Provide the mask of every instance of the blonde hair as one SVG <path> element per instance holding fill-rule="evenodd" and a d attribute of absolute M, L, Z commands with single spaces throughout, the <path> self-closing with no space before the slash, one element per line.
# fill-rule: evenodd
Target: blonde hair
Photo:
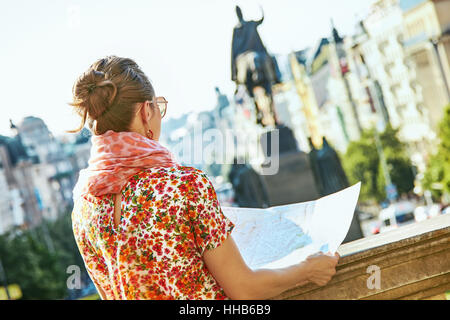
<path fill-rule="evenodd" d="M 136 111 L 136 104 L 148 100 L 152 100 L 155 95 L 153 87 L 147 77 L 133 60 L 128 58 L 123 58 L 111 55 L 98 60 L 90 66 L 88 70 L 78 77 L 72 89 L 73 97 L 73 102 L 69 103 L 82 118 L 81 124 L 78 129 L 67 131 L 73 133 L 82 130 L 87 120 L 90 131 L 99 136 L 109 130 L 117 132 L 129 131 L 132 120 Z"/>

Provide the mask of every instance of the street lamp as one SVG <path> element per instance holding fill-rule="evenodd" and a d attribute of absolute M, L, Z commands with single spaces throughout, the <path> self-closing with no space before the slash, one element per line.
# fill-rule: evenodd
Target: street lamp
<path fill-rule="evenodd" d="M 377 125 L 374 131 L 375 131 L 375 143 L 378 155 L 379 155 L 380 162 L 382 169 L 383 174 L 385 181 L 385 187 L 387 195 L 389 202 L 392 202 L 397 196 L 397 191 L 396 187 L 392 182 L 388 166 L 384 152 L 382 146 L 378 131 L 379 129 Z"/>
<path fill-rule="evenodd" d="M 373 86 L 367 86 L 367 93 L 371 104 L 376 103 L 373 107 L 374 113 L 376 115 L 374 135 L 375 141 L 375 146 L 378 154 L 382 172 L 385 180 L 385 188 L 388 200 L 391 204 L 397 197 L 397 188 L 392 182 L 385 154 L 381 143 L 380 134 L 384 129 L 385 125 L 388 121 L 389 117 L 387 112 L 385 112 L 384 99 L 382 95 L 380 95 L 381 89 L 377 80 L 372 77 L 370 70 L 366 63 L 364 56 L 357 44 L 352 48 L 359 53 L 360 58 L 360 62 L 364 67 L 367 73 L 367 80 Z M 360 81 L 364 81 L 359 73 L 357 73 Z M 383 129 L 381 128 L 381 119 L 383 119 Z M 375 94 L 372 94 L 373 90 L 377 90 Z"/>
<path fill-rule="evenodd" d="M 437 58 L 440 71 L 442 79 L 443 79 L 448 99 L 450 100 L 450 90 L 449 86 L 443 65 L 443 64 L 440 53 L 439 52 L 439 45 L 445 37 L 446 37 L 450 36 L 450 26 L 448 26 L 439 36 L 435 37 L 429 39 L 430 43 L 432 44 Z"/>

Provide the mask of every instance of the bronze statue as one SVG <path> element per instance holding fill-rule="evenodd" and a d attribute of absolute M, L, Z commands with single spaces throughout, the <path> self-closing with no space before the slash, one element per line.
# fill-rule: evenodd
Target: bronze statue
<path fill-rule="evenodd" d="M 264 126 L 278 124 L 274 110 L 272 95 L 272 84 L 281 82 L 277 76 L 275 61 L 269 54 L 262 41 L 258 33 L 257 28 L 264 20 L 264 13 L 262 13 L 262 18 L 256 22 L 252 20 L 248 21 L 244 20 L 240 7 L 236 5 L 236 12 L 239 22 L 234 28 L 232 39 L 231 78 L 238 85 L 244 85 L 250 97 L 254 99 L 256 107 L 256 114 L 257 122 Z"/>

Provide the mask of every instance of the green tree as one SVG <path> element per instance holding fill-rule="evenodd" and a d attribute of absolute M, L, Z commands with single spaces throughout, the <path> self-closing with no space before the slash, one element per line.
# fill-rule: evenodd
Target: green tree
<path fill-rule="evenodd" d="M 450 104 L 445 109 L 443 118 L 440 123 L 438 136 L 440 141 L 438 148 L 437 153 L 430 158 L 427 169 L 424 176 L 423 184 L 424 188 L 431 190 L 433 194 L 436 198 L 440 198 L 445 193 L 450 194 Z"/>
<path fill-rule="evenodd" d="M 393 129 L 389 124 L 383 133 L 380 134 L 380 139 L 386 159 L 387 165 L 392 182 L 396 185 L 397 190 L 399 194 L 407 193 L 413 190 L 415 177 L 412 163 L 407 152 L 406 144 L 401 142 L 398 138 L 398 129 Z M 386 184 L 383 173 L 379 171 L 379 183 L 378 185 L 379 191 L 385 198 L 385 186 Z"/>
<path fill-rule="evenodd" d="M 394 152 L 388 148 L 386 148 L 387 153 L 386 160 L 388 168 L 392 183 L 395 185 L 399 194 L 407 193 L 414 189 L 414 180 L 415 178 L 410 159 L 404 154 Z M 378 185 L 377 183 L 378 193 L 383 198 L 377 200 L 383 200 L 386 196 L 385 190 L 386 182 L 384 176 L 380 169 L 378 172 Z"/>
<path fill-rule="evenodd" d="M 360 198 L 362 201 L 371 199 L 375 196 L 378 197 L 374 193 L 378 192 L 377 185 L 378 167 L 379 159 L 370 130 L 362 133 L 361 139 L 350 143 L 344 156 L 341 157 L 344 169 L 349 179 L 350 183 L 362 182 L 360 194 Z"/>
<path fill-rule="evenodd" d="M 41 226 L 32 229 L 24 230 L 15 230 L 0 236 L 0 254 L 9 284 L 19 284 L 23 294 L 23 299 L 63 299 L 67 294 L 67 286 L 66 282 L 68 275 L 66 272 L 68 265 L 78 265 L 81 269 L 85 273 L 84 264 L 80 255 L 74 239 L 71 224 L 70 214 L 62 214 L 57 220 L 50 222 L 44 222 L 47 226 L 48 233 L 53 243 L 54 250 L 49 250 L 45 238 L 45 234 L 46 230 Z"/>
<path fill-rule="evenodd" d="M 363 201 L 374 200 L 381 201 L 386 198 L 385 188 L 386 184 L 379 157 L 376 146 L 375 133 L 374 128 L 363 132 L 360 140 L 351 142 L 343 158 L 343 165 L 351 183 L 362 182 L 360 198 Z M 386 160 L 389 173 L 392 181 L 396 186 L 400 194 L 410 192 L 414 187 L 414 175 L 411 162 L 407 154 L 406 145 L 397 138 L 398 130 L 394 129 L 389 125 L 379 136 L 382 147 Z"/>

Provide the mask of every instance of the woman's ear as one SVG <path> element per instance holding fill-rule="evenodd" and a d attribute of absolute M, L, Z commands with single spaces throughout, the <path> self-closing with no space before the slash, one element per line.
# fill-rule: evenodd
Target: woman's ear
<path fill-rule="evenodd" d="M 141 116 L 143 123 L 145 123 L 149 122 L 149 121 L 153 115 L 153 111 L 151 107 L 151 103 L 149 101 L 145 101 L 144 104 L 144 105 L 141 109 Z"/>

